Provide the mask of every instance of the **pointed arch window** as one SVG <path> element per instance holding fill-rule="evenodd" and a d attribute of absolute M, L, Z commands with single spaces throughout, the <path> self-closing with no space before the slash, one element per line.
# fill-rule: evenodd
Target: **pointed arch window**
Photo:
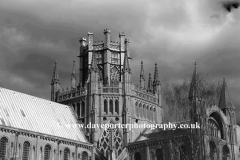
<path fill-rule="evenodd" d="M 141 118 L 143 114 L 142 104 L 140 102 L 139 106 L 139 110 L 140 112 L 139 116 L 140 115 Z"/>
<path fill-rule="evenodd" d="M 108 103 L 106 99 L 104 101 L 104 111 L 107 115 L 108 113 Z"/>
<path fill-rule="evenodd" d="M 210 148 L 210 160 L 216 160 L 217 158 L 217 149 L 215 143 L 212 141 L 211 140 L 209 144 Z"/>
<path fill-rule="evenodd" d="M 75 112 L 76 112 L 75 103 L 73 103 L 72 106 Z"/>
<path fill-rule="evenodd" d="M 230 153 L 228 148 L 225 144 L 222 149 L 222 160 L 229 160 L 230 158 Z"/>
<path fill-rule="evenodd" d="M 113 102 L 112 98 L 109 102 L 110 109 L 110 113 L 113 114 Z"/>
<path fill-rule="evenodd" d="M 7 148 L 8 140 L 6 137 L 2 137 L 4 138 L 1 138 L 0 143 L 0 159 L 5 159 L 6 157 L 6 152 Z"/>
<path fill-rule="evenodd" d="M 29 159 L 30 151 L 30 143 L 26 141 L 25 143 L 24 141 L 23 147 L 22 160 L 28 160 Z"/>
<path fill-rule="evenodd" d="M 85 117 L 85 102 L 83 100 L 81 103 L 81 117 Z"/>
<path fill-rule="evenodd" d="M 51 149 L 50 145 L 46 145 L 44 149 L 44 160 L 50 160 L 50 153 Z"/>
<path fill-rule="evenodd" d="M 138 118 L 139 116 L 139 111 L 138 102 L 136 102 L 135 104 L 136 114 Z"/>
<path fill-rule="evenodd" d="M 147 106 L 143 105 L 143 118 L 146 119 L 147 119 L 147 113 L 148 115 L 146 108 L 146 107 Z"/>
<path fill-rule="evenodd" d="M 158 148 L 156 151 L 157 160 L 164 160 L 163 149 L 162 148 Z"/>
<path fill-rule="evenodd" d="M 141 154 L 138 152 L 137 151 L 134 155 L 134 160 L 141 160 Z"/>
<path fill-rule="evenodd" d="M 119 116 L 119 104 L 118 100 L 115 100 L 115 111 Z"/>
<path fill-rule="evenodd" d="M 67 148 L 65 148 L 64 151 L 63 159 L 66 160 L 70 160 L 70 150 Z"/>
<path fill-rule="evenodd" d="M 186 146 L 184 145 L 183 144 L 180 148 L 180 160 L 186 160 L 187 158 Z"/>
<path fill-rule="evenodd" d="M 88 160 L 88 153 L 84 151 L 82 154 L 82 160 Z"/>
<path fill-rule="evenodd" d="M 78 101 L 77 106 L 77 115 L 79 119 L 80 116 L 80 103 Z"/>

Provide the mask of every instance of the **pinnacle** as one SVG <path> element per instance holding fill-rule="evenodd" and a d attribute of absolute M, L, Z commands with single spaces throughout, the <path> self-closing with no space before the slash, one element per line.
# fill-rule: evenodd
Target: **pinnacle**
<path fill-rule="evenodd" d="M 129 61 L 128 55 L 129 54 L 125 53 L 124 62 L 124 70 L 130 73 L 131 73 L 131 71 Z"/>

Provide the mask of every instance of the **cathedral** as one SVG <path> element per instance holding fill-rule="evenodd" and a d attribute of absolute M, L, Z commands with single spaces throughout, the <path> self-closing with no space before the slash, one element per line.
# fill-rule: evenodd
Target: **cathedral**
<path fill-rule="evenodd" d="M 199 99 L 196 79 L 197 75 L 197 67 L 195 63 L 189 94 L 189 103 L 191 107 L 189 111 L 190 119 L 183 122 L 177 122 L 178 127 L 182 124 L 201 124 L 199 129 L 190 128 L 184 129 L 178 128 L 174 130 L 157 128 L 152 130 L 148 128 L 110 127 L 114 125 L 146 125 L 163 124 L 163 108 L 161 104 L 161 87 L 157 63 L 153 67 L 153 75 L 149 74 L 147 82 L 145 78 L 143 62 L 140 63 L 140 81 L 136 84 L 131 81 L 132 73 L 130 66 L 131 59 L 129 41 L 123 32 L 119 33 L 119 42 L 111 42 L 111 31 L 105 28 L 103 41 L 95 42 L 93 33 L 88 33 L 87 38 L 81 37 L 79 41 L 78 71 L 74 60 L 71 75 L 71 86 L 64 90 L 60 85 L 57 60 L 55 63 L 51 83 L 51 101 L 46 100 L 6 89 L 0 87 L 0 160 L 240 160 L 236 120 L 236 109 L 228 92 L 226 80 L 223 79 L 218 105 L 210 105 Z M 95 125 L 106 127 L 90 127 Z"/>
<path fill-rule="evenodd" d="M 56 61 L 55 63 L 51 87 L 51 100 L 65 105 L 72 106 L 73 110 L 77 113 L 78 119 L 83 125 L 92 124 L 149 124 L 162 123 L 162 118 L 163 110 L 161 106 L 161 86 L 158 77 L 158 71 L 157 64 L 155 64 L 154 76 L 149 75 L 148 85 L 145 87 L 145 78 L 143 64 L 141 61 L 140 85 L 135 84 L 131 81 L 132 71 L 131 73 L 130 62 L 131 58 L 130 55 L 129 40 L 126 38 L 124 33 L 119 33 L 119 42 L 115 42 L 111 41 L 111 31 L 105 28 L 104 33 L 104 40 L 100 42 L 93 42 L 94 37 L 93 33 L 88 33 L 87 41 L 84 37 L 79 40 L 80 45 L 79 62 L 79 79 L 78 84 L 76 79 L 75 62 L 73 62 L 73 68 L 71 76 L 71 89 L 65 91 L 61 91 L 60 86 L 60 81 L 58 76 L 57 63 Z M 109 159 L 116 159 L 121 155 L 127 155 L 126 146 L 137 139 L 144 130 L 144 128 L 128 129 L 130 128 L 85 128 L 86 138 L 95 146 L 97 151 L 101 153 Z"/>

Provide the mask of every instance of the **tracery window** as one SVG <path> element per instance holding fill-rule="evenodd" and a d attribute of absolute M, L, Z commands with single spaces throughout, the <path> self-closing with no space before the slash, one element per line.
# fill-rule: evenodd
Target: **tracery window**
<path fill-rule="evenodd" d="M 102 135 L 97 144 L 97 146 L 99 149 L 104 155 L 104 156 L 108 157 L 110 149 L 114 148 L 116 150 L 114 150 L 116 157 L 114 158 L 116 158 L 121 154 L 122 150 L 122 137 L 120 133 L 118 128 L 110 128 L 110 125 L 108 129 L 107 127 L 103 132 Z"/>
<path fill-rule="evenodd" d="M 1 138 L 0 143 L 0 159 L 5 159 L 6 157 L 6 152 L 7 148 L 8 140 L 6 137 L 2 137 L 4 138 Z"/>
<path fill-rule="evenodd" d="M 44 160 L 50 160 L 50 155 L 51 147 L 48 145 L 46 145 L 44 149 Z"/>
<path fill-rule="evenodd" d="M 70 160 L 70 150 L 67 148 L 65 148 L 64 151 L 64 155 L 63 156 L 64 160 Z"/>
<path fill-rule="evenodd" d="M 82 160 L 88 160 L 88 153 L 84 151 L 82 154 Z"/>
<path fill-rule="evenodd" d="M 95 52 L 97 64 L 102 64 L 102 56 L 101 52 Z"/>
<path fill-rule="evenodd" d="M 214 119 L 209 119 L 208 121 L 209 135 L 215 137 L 219 137 L 220 138 L 221 137 L 221 133 L 219 127 L 217 123 Z"/>
<path fill-rule="evenodd" d="M 113 85 L 117 85 L 120 79 L 120 74 L 116 66 L 113 66 L 110 71 L 110 76 L 111 84 Z"/>
<path fill-rule="evenodd" d="M 113 51 L 111 54 L 111 63 L 114 64 L 119 64 L 119 53 L 115 53 Z"/>
<path fill-rule="evenodd" d="M 29 159 L 30 151 L 30 143 L 26 141 L 25 143 L 24 141 L 23 147 L 22 160 L 28 160 Z"/>

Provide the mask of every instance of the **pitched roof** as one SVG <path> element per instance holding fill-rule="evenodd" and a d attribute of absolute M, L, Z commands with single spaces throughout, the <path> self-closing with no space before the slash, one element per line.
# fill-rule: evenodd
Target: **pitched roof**
<path fill-rule="evenodd" d="M 68 106 L 57 103 L 32 96 L 3 88 L 0 88 L 0 126 L 6 126 L 36 132 L 50 135 L 76 141 L 87 142 L 87 141 L 82 130 L 81 130 L 79 125 L 70 125 L 77 123 L 77 119 L 72 109 Z"/>

